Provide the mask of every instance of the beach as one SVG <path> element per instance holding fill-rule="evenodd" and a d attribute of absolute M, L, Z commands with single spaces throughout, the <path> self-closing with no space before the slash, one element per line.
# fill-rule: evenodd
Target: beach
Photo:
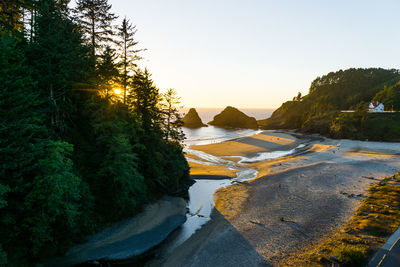
<path fill-rule="evenodd" d="M 346 140 L 334 140 L 315 135 L 304 135 L 289 131 L 264 131 L 250 137 L 244 137 L 215 144 L 191 146 L 187 153 L 188 159 L 196 178 L 202 175 L 207 178 L 230 179 L 239 172 L 232 171 L 232 166 L 254 171 L 252 178 L 219 188 L 214 195 L 214 207 L 211 213 L 211 219 L 186 240 L 172 251 L 159 257 L 156 263 L 166 266 L 275 266 L 284 264 L 287 259 L 307 249 L 341 228 L 351 217 L 369 187 L 387 175 L 392 175 L 400 170 L 400 143 L 373 142 Z"/>

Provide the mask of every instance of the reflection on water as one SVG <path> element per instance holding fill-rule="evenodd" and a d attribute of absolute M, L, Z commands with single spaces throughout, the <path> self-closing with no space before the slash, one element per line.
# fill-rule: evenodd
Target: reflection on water
<path fill-rule="evenodd" d="M 214 192 L 220 188 L 225 187 L 232 184 L 233 181 L 243 181 L 253 179 L 257 177 L 258 173 L 256 170 L 244 167 L 237 167 L 234 162 L 227 160 L 196 150 L 186 149 L 186 152 L 193 154 L 200 158 L 200 160 L 187 159 L 189 160 L 198 162 L 202 164 L 211 165 L 217 165 L 224 166 L 231 169 L 238 170 L 236 177 L 232 179 L 212 180 L 196 180 L 196 183 L 189 188 L 189 198 L 187 220 L 182 226 L 178 234 L 170 241 L 166 250 L 170 251 L 184 242 L 207 222 L 210 220 L 210 217 L 214 204 L 213 196 Z"/>
<path fill-rule="evenodd" d="M 239 110 L 243 112 L 247 115 L 251 117 L 253 117 L 257 120 L 261 120 L 264 119 L 269 118 L 275 109 L 255 108 L 239 108 Z M 207 123 L 213 120 L 214 116 L 220 113 L 224 108 L 196 108 L 196 110 L 201 119 L 203 123 Z M 189 108 L 189 107 L 181 109 L 182 116 L 188 112 Z"/>
<path fill-rule="evenodd" d="M 196 180 L 196 183 L 190 187 L 189 192 L 190 200 L 188 204 L 189 213 L 187 215 L 187 221 L 182 225 L 179 233 L 174 240 L 170 245 L 170 250 L 180 245 L 199 229 L 206 223 L 210 220 L 211 211 L 214 206 L 213 203 L 213 195 L 216 190 L 220 188 L 225 186 L 230 185 L 230 181 L 227 179 L 223 180 Z"/>
<path fill-rule="evenodd" d="M 186 136 L 185 144 L 189 146 L 196 145 L 202 145 L 214 143 L 218 143 L 224 141 L 241 137 L 250 136 L 260 132 L 261 131 L 257 131 L 248 129 L 228 129 L 224 128 L 216 127 L 210 125 L 207 127 L 203 127 L 195 129 L 191 129 L 183 127 L 183 131 Z M 199 115 L 203 122 L 203 123 L 207 123 L 212 120 L 214 116 L 220 113 L 224 108 L 196 108 Z M 274 110 L 272 109 L 239 109 L 249 116 L 252 116 L 258 120 L 267 118 L 271 115 Z M 183 114 L 187 113 L 188 107 L 181 110 Z"/>
<path fill-rule="evenodd" d="M 204 127 L 193 129 L 188 128 L 184 127 L 182 128 L 184 133 L 186 137 L 185 144 L 189 146 L 196 145 L 203 145 L 222 142 L 223 141 L 234 139 L 242 137 L 251 136 L 262 132 L 261 130 L 241 129 L 229 129 L 211 126 L 207 126 L 209 127 Z"/>
<path fill-rule="evenodd" d="M 305 144 L 301 144 L 295 148 L 291 150 L 285 151 L 281 151 L 263 152 L 257 153 L 257 155 L 253 157 L 235 156 L 231 156 L 231 158 L 237 158 L 241 159 L 237 162 L 240 164 L 252 163 L 264 161 L 278 158 L 287 156 L 294 153 L 297 149 L 305 147 Z"/>

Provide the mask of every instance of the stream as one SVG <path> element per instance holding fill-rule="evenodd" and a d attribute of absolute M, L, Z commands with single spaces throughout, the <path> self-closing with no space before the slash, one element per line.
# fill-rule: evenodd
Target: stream
<path fill-rule="evenodd" d="M 198 159 L 187 158 L 187 160 L 201 164 L 222 166 L 230 169 L 238 171 L 235 178 L 215 180 L 199 179 L 195 179 L 196 183 L 189 188 L 189 196 L 187 220 L 168 243 L 164 249 L 166 253 L 170 252 L 184 242 L 206 223 L 210 220 L 210 216 L 214 205 L 213 193 L 220 188 L 228 186 L 236 182 L 242 182 L 254 179 L 258 176 L 258 171 L 254 169 L 246 167 L 246 163 L 251 163 L 283 157 L 294 153 L 297 149 L 305 146 L 302 144 L 296 148 L 286 151 L 280 151 L 264 152 L 256 154 L 254 157 L 247 157 L 235 156 L 235 158 L 239 158 L 240 167 L 235 164 L 235 162 L 219 157 L 208 154 L 204 152 L 187 148 L 184 152 L 197 156 Z"/>

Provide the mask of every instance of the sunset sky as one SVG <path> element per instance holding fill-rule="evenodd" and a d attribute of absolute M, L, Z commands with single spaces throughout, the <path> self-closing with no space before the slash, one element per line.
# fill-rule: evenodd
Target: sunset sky
<path fill-rule="evenodd" d="M 140 42 L 140 46 L 149 49 L 143 55 L 146 59 L 140 64 L 149 68 L 158 87 L 162 89 L 175 87 L 186 107 L 222 107 L 230 105 L 242 108 L 277 108 L 283 102 L 293 98 L 299 91 L 306 95 L 312 79 L 329 72 L 352 67 L 370 67 L 399 68 L 400 60 L 400 39 L 398 14 L 400 10 L 400 1 L 396 0 L 273 0 L 204 0 L 200 1 L 188 0 L 109 0 L 115 13 L 127 16 L 138 28 L 137 38 Z"/>

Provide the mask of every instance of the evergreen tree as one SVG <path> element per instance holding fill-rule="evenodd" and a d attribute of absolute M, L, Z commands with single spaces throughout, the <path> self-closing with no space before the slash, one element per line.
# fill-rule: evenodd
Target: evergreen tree
<path fill-rule="evenodd" d="M 30 71 L 26 66 L 21 45 L 13 38 L 2 34 L 0 41 L 0 93 L 0 157 L 2 161 L 0 168 L 0 173 L 2 188 L 2 209 L 0 209 L 0 239 L 8 253 L 10 258 L 18 258 L 14 253 L 21 256 L 25 253 L 20 251 L 25 245 L 26 237 L 19 241 L 24 231 L 21 226 L 25 211 L 24 199 L 32 183 L 37 158 L 39 158 L 39 148 L 48 133 L 43 125 L 44 117 L 37 113 L 43 103 L 36 91 L 35 83 L 30 76 Z"/>
<path fill-rule="evenodd" d="M 44 247 L 48 248 L 57 243 L 51 241 L 65 233 L 65 225 L 72 225 L 77 211 L 76 201 L 79 193 L 75 185 L 79 184 L 79 180 L 72 172 L 72 167 L 67 152 L 72 151 L 69 144 L 52 141 L 45 125 L 45 117 L 41 111 L 46 101 L 37 91 L 36 83 L 31 78 L 31 70 L 27 67 L 21 46 L 10 37 L 2 36 L 0 42 L 0 83 L 2 84 L 0 92 L 0 156 L 3 162 L 0 166 L 1 188 L 2 194 L 7 193 L 1 203 L 8 206 L 1 208 L 0 236 L 10 261 L 18 265 L 24 264 L 27 259 L 35 259 L 40 255 Z M 60 241 L 64 239 L 60 238 L 56 239 Z"/>
<path fill-rule="evenodd" d="M 385 108 L 385 110 L 391 110 L 396 111 L 400 110 L 400 83 L 398 83 L 392 86 L 385 86 L 384 89 L 378 92 L 373 99 L 373 101 L 377 101 L 383 103 Z"/>
<path fill-rule="evenodd" d="M 159 181 L 163 178 L 163 165 L 165 162 L 160 151 L 163 147 L 162 137 L 163 137 L 161 126 L 162 124 L 162 114 L 160 108 L 161 95 L 151 79 L 151 75 L 146 68 L 144 71 L 137 69 L 133 78 L 127 99 L 127 103 L 130 109 L 138 116 L 141 129 L 139 133 L 139 140 L 142 145 L 140 153 L 140 164 L 141 172 L 146 178 L 146 183 L 151 192 L 157 192 L 156 188 L 160 185 Z"/>
<path fill-rule="evenodd" d="M 130 73 L 132 73 L 134 69 L 133 68 L 137 66 L 134 62 L 142 58 L 137 54 L 145 49 L 136 49 L 138 50 L 132 49 L 139 43 L 133 38 L 137 31 L 136 26 L 133 26 L 125 17 L 121 25 L 118 29 L 118 35 L 120 39 L 117 44 L 120 46 L 121 56 L 121 60 L 120 64 L 122 69 L 121 76 L 122 83 L 123 89 L 123 103 L 126 104 L 126 99 L 127 87 L 131 77 Z"/>
<path fill-rule="evenodd" d="M 178 110 L 182 108 L 180 105 L 180 97 L 177 96 L 177 91 L 171 88 L 166 91 L 163 95 L 163 99 L 164 101 L 163 106 L 163 110 L 165 130 L 165 137 L 167 142 L 171 140 L 173 141 L 180 142 L 184 140 L 184 135 L 181 128 L 183 124 L 181 115 Z"/>
<path fill-rule="evenodd" d="M 5 183 L 5 181 L 1 181 L 0 185 L 0 214 L 2 214 L 2 213 L 1 209 L 5 208 L 7 205 L 6 195 L 10 190 L 11 189 L 7 186 L 2 184 L 1 183 Z M 2 247 L 2 245 L 0 242 L 0 265 L 5 266 L 7 263 L 7 255 L 4 251 Z M 1 147 L 0 149 L 1 151 Z"/>
<path fill-rule="evenodd" d="M 63 243 L 70 238 L 71 233 L 77 232 L 76 226 L 77 218 L 79 214 L 80 186 L 81 180 L 76 175 L 73 170 L 73 164 L 70 158 L 73 151 L 72 145 L 65 142 L 48 140 L 39 150 L 43 152 L 38 161 L 38 171 L 32 182 L 32 188 L 25 198 L 25 214 L 24 223 L 30 232 L 31 248 L 31 255 L 43 258 L 48 253 L 43 253 L 44 249 L 52 254 L 63 250 Z"/>
<path fill-rule="evenodd" d="M 80 33 L 76 30 L 76 26 L 66 17 L 62 13 L 53 0 L 43 0 L 39 10 L 35 27 L 34 41 L 30 46 L 29 60 L 34 69 L 34 77 L 37 81 L 42 95 L 48 99 L 49 103 L 48 113 L 51 125 L 59 132 L 64 132 L 66 128 L 66 124 L 69 119 L 71 108 L 72 89 L 80 83 L 86 81 L 87 75 L 87 66 L 89 66 L 88 51 L 86 47 L 82 45 L 83 42 Z"/>
<path fill-rule="evenodd" d="M 95 57 L 96 55 L 96 49 L 100 47 L 103 44 L 112 40 L 113 31 L 112 30 L 112 22 L 118 17 L 110 12 L 112 6 L 108 4 L 108 0 L 77 0 L 77 6 L 75 12 L 77 15 L 77 21 L 83 32 L 88 38 L 90 43 L 92 56 Z"/>
<path fill-rule="evenodd" d="M 100 56 L 100 58 L 97 69 L 98 75 L 98 80 L 97 84 L 101 92 L 104 92 L 105 97 L 108 99 L 110 95 L 110 92 L 115 84 L 119 75 L 117 64 L 115 62 L 117 56 L 115 50 L 110 47 L 111 46 L 106 46 L 105 50 Z"/>
<path fill-rule="evenodd" d="M 183 154 L 179 136 L 175 134 L 177 96 L 172 90 L 167 96 L 168 109 L 161 110 L 161 96 L 148 71 L 136 71 L 134 78 L 129 79 L 129 72 L 133 70 L 138 50 L 132 49 L 136 44 L 132 36 L 136 30 L 125 20 L 125 54 L 126 100 L 127 104 L 100 97 L 94 88 L 97 84 L 108 95 L 116 80 L 121 81 L 113 49 L 107 46 L 101 55 L 95 74 L 91 59 L 97 45 L 111 36 L 102 29 L 103 11 L 109 12 L 110 7 L 105 0 L 80 1 L 81 7 L 85 4 L 96 4 L 100 15 L 95 16 L 95 42 L 91 48 L 84 44 L 81 33 L 69 16 L 68 0 L 2 0 L 0 6 L 0 89 L 0 265 L 29 266 L 63 253 L 82 237 L 99 230 L 119 219 L 134 215 L 148 201 L 157 199 L 164 194 L 179 191 L 188 180 L 188 166 Z M 12 14 L 15 10 L 28 13 L 30 34 L 24 36 L 19 24 L 24 25 L 24 16 Z M 81 11 L 89 12 L 90 8 Z"/>
<path fill-rule="evenodd" d="M 2 0 L 0 3 L 0 28 L 3 28 L 6 32 L 11 33 L 15 31 L 22 31 L 23 27 L 23 21 L 25 1 L 23 0 Z"/>
<path fill-rule="evenodd" d="M 160 106 L 161 96 L 158 88 L 154 84 L 152 79 L 151 81 L 151 75 L 147 69 L 143 71 L 139 69 L 135 72 L 132 83 L 132 87 L 129 93 L 128 98 L 128 104 L 133 111 L 140 117 L 141 121 L 141 125 L 146 135 L 150 135 L 160 128 L 161 117 L 161 113 Z"/>
<path fill-rule="evenodd" d="M 99 213 L 103 214 L 107 219 L 120 218 L 128 214 L 132 215 L 146 201 L 146 190 L 144 182 L 144 178 L 139 172 L 139 161 L 136 151 L 138 151 L 139 141 L 138 137 L 139 125 L 136 117 L 121 102 L 113 104 L 106 100 L 98 100 L 90 103 L 92 111 L 90 122 L 96 135 L 95 143 L 100 153 L 101 162 L 99 162 L 98 171 L 92 181 L 92 189 L 96 197 L 96 204 Z"/>

